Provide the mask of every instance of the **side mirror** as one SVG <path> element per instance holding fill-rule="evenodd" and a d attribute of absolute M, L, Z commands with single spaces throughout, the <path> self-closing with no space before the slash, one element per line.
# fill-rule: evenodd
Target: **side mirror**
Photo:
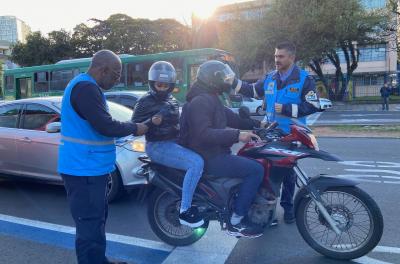
<path fill-rule="evenodd" d="M 61 122 L 53 122 L 46 125 L 46 132 L 51 133 L 59 133 L 61 130 Z"/>
<path fill-rule="evenodd" d="M 250 116 L 250 111 L 248 107 L 246 106 L 241 106 L 238 111 L 239 111 L 239 116 L 243 119 L 248 119 L 252 118 Z"/>

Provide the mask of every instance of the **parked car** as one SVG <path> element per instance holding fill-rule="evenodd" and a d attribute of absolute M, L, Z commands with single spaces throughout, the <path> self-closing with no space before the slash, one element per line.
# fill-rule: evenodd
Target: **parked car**
<path fill-rule="evenodd" d="M 25 99 L 7 102 L 0 105 L 0 171 L 1 175 L 14 179 L 31 179 L 58 184 L 62 184 L 62 178 L 57 174 L 58 147 L 60 143 L 60 136 L 61 122 L 60 118 L 61 104 L 61 97 L 48 97 L 44 98 L 37 98 Z M 137 158 L 144 152 L 144 142 L 143 137 L 137 137 L 129 136 L 115 140 L 117 143 L 117 149 L 116 170 L 110 175 L 108 183 L 108 197 L 109 201 L 117 199 L 126 189 L 146 183 L 145 179 L 132 172 L 134 168 L 140 166 L 140 162 Z M 131 120 L 132 110 L 118 104 L 112 102 L 108 102 L 110 112 L 114 119 L 121 121 Z"/>
<path fill-rule="evenodd" d="M 109 101 L 116 102 L 114 103 L 120 104 L 133 110 L 136 103 L 140 97 L 141 97 L 148 92 L 145 91 L 114 91 L 110 92 L 105 92 L 106 99 Z"/>
<path fill-rule="evenodd" d="M 232 105 L 232 110 L 237 113 L 240 106 L 245 106 L 249 108 L 250 114 L 255 115 L 265 115 L 265 111 L 263 107 L 263 100 L 260 100 L 240 95 L 236 95 L 232 96 L 231 94 L 230 98 Z"/>
<path fill-rule="evenodd" d="M 324 98 L 320 98 L 319 101 L 320 105 L 320 109 L 322 110 L 326 110 L 327 109 L 332 108 L 332 102 L 328 99 Z"/>

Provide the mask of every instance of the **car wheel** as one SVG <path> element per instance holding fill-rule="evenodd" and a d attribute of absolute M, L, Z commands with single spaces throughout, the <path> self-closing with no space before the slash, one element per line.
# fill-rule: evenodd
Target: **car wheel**
<path fill-rule="evenodd" d="M 117 168 L 115 171 L 109 174 L 107 182 L 107 198 L 109 203 L 111 203 L 117 200 L 124 194 L 124 190 L 122 180 L 119 172 Z"/>
<path fill-rule="evenodd" d="M 257 115 L 265 115 L 266 112 L 265 111 L 262 107 L 263 106 L 258 106 L 260 107 L 257 107 L 256 111 Z"/>

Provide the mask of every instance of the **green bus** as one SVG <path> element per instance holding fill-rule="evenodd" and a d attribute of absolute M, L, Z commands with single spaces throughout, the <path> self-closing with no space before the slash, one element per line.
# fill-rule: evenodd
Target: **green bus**
<path fill-rule="evenodd" d="M 123 65 L 121 78 L 119 83 L 111 90 L 148 90 L 148 71 L 151 65 L 156 61 L 162 60 L 171 62 L 174 66 L 177 72 L 177 85 L 172 94 L 180 101 L 183 102 L 188 89 L 196 76 L 197 70 L 200 64 L 208 60 L 215 59 L 228 63 L 235 72 L 236 68 L 234 59 L 232 55 L 225 51 L 216 49 L 207 48 L 205 49 L 199 49 L 142 55 L 120 55 L 121 60 Z M 62 95 L 64 90 L 68 83 L 72 78 L 80 73 L 86 72 L 90 64 L 91 58 L 84 58 L 80 59 L 73 59 L 60 61 L 54 64 L 5 70 L 3 77 L 3 95 L 5 100 L 10 100 L 35 97 Z"/>

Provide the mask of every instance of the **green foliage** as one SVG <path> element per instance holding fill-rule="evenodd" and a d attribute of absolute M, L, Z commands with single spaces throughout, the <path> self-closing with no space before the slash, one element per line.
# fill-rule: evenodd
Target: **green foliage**
<path fill-rule="evenodd" d="M 343 83 L 342 89 L 335 89 L 339 93 L 334 95 L 332 90 L 328 91 L 331 97 L 342 99 L 346 91 L 348 82 L 351 78 L 352 72 L 357 68 L 359 55 L 357 48 L 354 44 L 360 45 L 369 43 L 382 41 L 379 31 L 386 24 L 387 16 L 382 10 L 374 11 L 368 11 L 364 9 L 359 0 L 274 0 L 263 16 L 250 21 L 239 17 L 225 27 L 226 37 L 220 44 L 220 46 L 234 52 L 246 66 L 264 59 L 272 66 L 274 49 L 276 44 L 283 41 L 291 41 L 297 46 L 297 58 L 303 66 L 309 65 L 317 74 L 320 80 L 328 87 L 320 65 L 329 60 L 335 65 L 337 78 Z M 336 52 L 339 48 L 345 53 L 346 62 L 340 62 Z M 340 63 L 346 63 L 347 79 L 343 74 Z"/>
<path fill-rule="evenodd" d="M 118 54 L 145 54 L 186 49 L 190 46 L 190 29 L 173 19 L 159 19 L 154 21 L 146 19 L 135 19 L 123 14 L 113 14 L 107 20 L 91 19 L 91 26 L 82 23 L 76 26 L 71 34 L 63 30 L 50 32 L 47 37 L 43 36 L 40 32 L 35 32 L 28 36 L 26 44 L 18 43 L 13 46 L 12 60 L 22 66 L 42 65 L 43 64 L 54 63 L 60 60 L 72 58 L 90 57 L 96 52 L 102 49 L 109 49 Z"/>

